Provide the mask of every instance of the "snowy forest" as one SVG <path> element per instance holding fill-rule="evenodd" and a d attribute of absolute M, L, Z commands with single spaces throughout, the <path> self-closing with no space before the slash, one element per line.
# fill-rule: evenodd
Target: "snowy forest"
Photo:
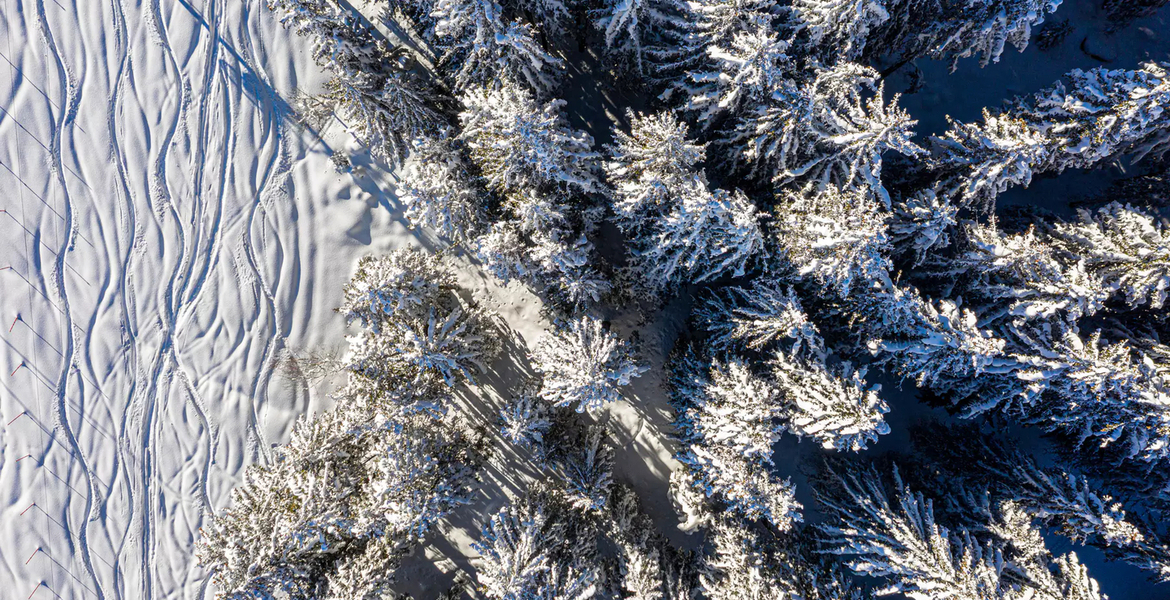
<path fill-rule="evenodd" d="M 300 376 L 331 380 L 332 408 L 302 418 L 270 462 L 250 467 L 229 503 L 206 520 L 196 547 L 217 598 L 583 600 L 859 600 L 878 597 L 942 600 L 1094 600 L 1109 597 L 1108 568 L 1170 599 L 1170 106 L 1170 55 L 1147 57 L 1076 35 L 1061 0 L 378 0 L 357 7 L 341 0 L 267 0 L 267 6 L 330 76 L 325 90 L 296 98 L 297 115 L 308 125 L 336 118 L 396 180 L 396 197 L 411 225 L 443 242 L 435 249 L 406 248 L 361 258 L 336 308 L 349 325 L 344 352 L 305 350 L 295 366 Z M 1005 57 L 1031 46 L 1070 52 L 1083 66 L 998 100 L 973 119 L 951 118 L 952 107 L 912 99 L 925 80 L 977 69 L 993 78 Z M 460 259 L 474 264 L 501 289 L 524 289 L 538 297 L 548 326 L 537 339 L 523 339 L 468 288 Z M 628 467 L 640 452 L 613 424 L 629 411 L 661 412 L 666 469 Z M 1103 31 L 1136 30 L 1167 15 L 1167 0 L 1093 0 L 1091 13 Z M 1065 191 L 1092 176 L 1100 183 L 1075 196 Z M 340 152 L 333 158 L 340 173 L 357 168 Z M 488 393 L 485 381 L 504 382 L 506 394 Z"/>

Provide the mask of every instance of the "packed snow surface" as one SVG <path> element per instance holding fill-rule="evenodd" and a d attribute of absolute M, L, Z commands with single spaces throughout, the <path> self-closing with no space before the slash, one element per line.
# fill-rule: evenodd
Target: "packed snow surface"
<path fill-rule="evenodd" d="M 293 419 L 311 410 L 308 391 L 287 384 L 274 368 L 290 348 L 326 348 L 340 341 L 344 328 L 333 311 L 356 258 L 379 247 L 408 243 L 409 233 L 331 164 L 328 142 L 296 122 L 289 105 L 295 89 L 313 90 L 323 79 L 297 38 L 284 30 L 258 1 L 188 0 L 3 0 L 0 10 L 0 190 L 0 315 L 3 319 L 0 472 L 0 596 L 7 598 L 196 598 L 206 596 L 207 576 L 191 555 L 199 528 L 212 508 L 223 508 L 245 465 L 264 460 L 272 444 L 285 441 Z M 379 182 L 357 178 L 375 193 Z"/>

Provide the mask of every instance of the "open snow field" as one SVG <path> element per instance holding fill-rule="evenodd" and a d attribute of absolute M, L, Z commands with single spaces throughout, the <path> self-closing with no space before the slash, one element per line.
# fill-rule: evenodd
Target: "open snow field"
<path fill-rule="evenodd" d="M 292 420 L 309 409 L 309 395 L 273 373 L 286 348 L 328 347 L 339 342 L 342 329 L 333 307 L 358 255 L 407 241 L 406 230 L 332 167 L 327 144 L 297 125 L 288 104 L 295 88 L 319 86 L 323 77 L 302 48 L 255 0 L 2 0 L 0 10 L 0 268 L 0 317 L 3 333 L 0 458 L 0 598 L 203 598 L 207 577 L 192 558 L 193 544 L 209 507 L 223 508 L 245 465 L 264 458 L 272 443 L 286 440 Z"/>

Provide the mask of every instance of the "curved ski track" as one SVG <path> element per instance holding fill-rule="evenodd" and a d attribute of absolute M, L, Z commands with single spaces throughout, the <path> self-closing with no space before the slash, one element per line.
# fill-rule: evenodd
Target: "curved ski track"
<path fill-rule="evenodd" d="M 10 575 L 19 594 L 122 600 L 209 597 L 208 578 L 193 556 L 198 531 L 211 507 L 221 507 L 245 465 L 269 459 L 270 437 L 282 435 L 295 412 L 282 397 L 269 400 L 272 365 L 291 334 L 316 312 L 302 305 L 302 273 L 316 272 L 317 225 L 297 222 L 319 211 L 295 208 L 289 192 L 293 168 L 314 142 L 288 123 L 278 89 L 289 89 L 307 67 L 304 56 L 270 66 L 266 46 L 275 42 L 288 55 L 287 36 L 253 0 L 0 0 L 12 48 L 10 88 L 0 89 L 0 163 L 0 185 L 28 188 L 27 212 L 0 222 L 0 261 L 14 268 L 0 274 L 0 289 L 31 285 L 34 293 L 0 294 L 0 318 L 19 313 L 27 326 L 6 338 L 7 369 L 29 362 L 5 387 L 0 403 L 5 423 L 22 409 L 30 417 L 7 428 L 0 457 L 0 487 L 13 480 L 18 491 L 0 516 L 0 580 Z M 27 450 L 47 472 L 36 475 L 13 459 Z M 45 447 L 35 447 L 38 425 L 44 433 Z M 27 256 L 25 239 L 36 241 L 34 256 Z M 32 500 L 39 512 L 21 512 Z M 27 548 L 38 549 L 23 565 Z"/>

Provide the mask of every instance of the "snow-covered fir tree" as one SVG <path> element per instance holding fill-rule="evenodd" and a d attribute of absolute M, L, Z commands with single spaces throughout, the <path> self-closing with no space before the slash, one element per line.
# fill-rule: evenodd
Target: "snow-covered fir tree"
<path fill-rule="evenodd" d="M 855 370 L 845 361 L 830 369 L 821 361 L 795 358 L 783 351 L 778 351 L 771 363 L 773 375 L 784 399 L 783 415 L 785 429 L 799 436 L 812 438 L 827 449 L 860 451 L 891 430 L 883 418 L 890 408 L 879 395 L 880 385 L 867 386 L 864 380 L 865 369 Z"/>
<path fill-rule="evenodd" d="M 497 337 L 486 313 L 466 301 L 456 292 L 453 275 L 442 259 L 408 247 L 380 257 L 365 257 L 359 263 L 357 272 L 346 286 L 342 305 L 339 309 L 349 322 L 359 321 L 365 330 L 350 336 L 350 347 L 345 362 L 350 371 L 371 380 L 394 380 L 406 372 L 421 374 L 433 373 L 442 377 L 449 385 L 464 377 L 472 378 L 472 369 L 483 370 L 483 360 L 493 355 L 498 345 Z"/>
<path fill-rule="evenodd" d="M 771 464 L 772 445 L 778 440 L 782 429 L 778 421 L 782 414 L 778 398 L 781 390 L 764 379 L 752 373 L 745 363 L 737 361 L 725 363 L 716 360 L 703 380 L 695 380 L 695 387 L 678 390 L 685 394 L 686 410 L 678 416 L 679 434 L 684 440 L 714 445 L 723 445 L 746 457 L 764 464 Z"/>
<path fill-rule="evenodd" d="M 953 71 L 960 58 L 978 56 L 982 67 L 998 61 L 1009 43 L 1022 53 L 1030 41 L 1033 28 L 1038 26 L 1061 5 L 1062 0 L 889 0 L 884 3 L 890 18 L 878 24 L 869 38 L 868 53 L 875 56 L 889 56 L 908 61 L 921 57 L 950 60 Z"/>
<path fill-rule="evenodd" d="M 798 29 L 805 31 L 811 51 L 818 49 L 831 60 L 856 61 L 865 51 L 870 31 L 888 20 L 890 16 L 884 0 L 793 0 L 792 9 L 799 22 Z"/>
<path fill-rule="evenodd" d="M 997 337 L 990 331 L 979 327 L 976 314 L 947 300 L 930 303 L 914 296 L 911 301 L 914 320 L 903 325 L 911 332 L 905 340 L 879 339 L 870 340 L 869 345 L 880 361 L 890 364 L 896 372 L 905 377 L 912 378 L 920 385 L 948 391 L 969 391 L 979 386 L 972 379 L 986 373 L 1007 373 L 1019 365 L 1005 354 L 1006 341 Z"/>
<path fill-rule="evenodd" d="M 433 230 L 437 235 L 457 243 L 468 243 L 483 227 L 486 220 L 486 201 L 477 180 L 455 142 L 445 134 L 433 137 L 421 137 L 413 141 L 410 156 L 405 166 L 398 196 L 405 208 L 405 215 L 414 226 Z"/>
<path fill-rule="evenodd" d="M 1033 230 L 1011 235 L 1002 233 L 994 223 L 987 225 L 965 223 L 960 233 L 961 240 L 953 256 L 945 260 L 937 259 L 928 262 L 923 270 L 925 276 L 943 281 L 950 289 L 948 295 L 962 296 L 986 324 L 996 323 L 1002 320 L 1029 321 L 1040 319 L 1060 319 L 1071 323 L 1100 311 L 1109 295 L 1106 287 L 1088 273 L 1082 260 L 1062 260 L 1057 249 Z"/>
<path fill-rule="evenodd" d="M 210 519 L 197 548 L 200 562 L 212 572 L 220 598 L 255 597 L 286 597 L 303 600 L 318 598 L 363 598 L 387 588 L 402 557 L 445 515 L 468 500 L 482 442 L 468 425 L 456 417 L 408 410 L 403 407 L 420 402 L 440 406 L 447 402 L 437 397 L 406 399 L 392 392 L 353 394 L 349 387 L 334 409 L 310 421 L 299 421 L 289 443 L 276 449 L 273 463 L 248 468 L 244 483 L 233 491 L 232 506 Z"/>
<path fill-rule="evenodd" d="M 334 0 L 269 0 L 268 6 L 279 15 L 282 23 L 312 40 L 314 61 L 333 72 L 334 77 L 326 84 L 326 92 L 314 101 L 335 113 L 349 131 L 378 157 L 397 164 L 405 158 L 411 139 L 440 127 L 445 120 L 439 109 L 440 99 L 433 86 L 412 69 L 407 53 L 380 40 L 348 9 L 341 6 Z"/>
<path fill-rule="evenodd" d="M 1097 482 L 1071 469 L 1061 461 L 1042 467 L 1033 458 L 1020 451 L 1015 440 L 982 432 L 978 426 L 944 427 L 935 423 L 912 428 L 912 440 L 920 455 L 926 457 L 938 480 L 951 485 L 986 491 L 988 503 L 1011 502 L 1033 519 L 1074 542 L 1099 547 L 1108 554 L 1152 572 L 1159 581 L 1170 579 L 1170 549 L 1157 533 L 1129 516 L 1123 503 L 1103 491 Z"/>
<path fill-rule="evenodd" d="M 600 511 L 605 509 L 610 495 L 610 489 L 613 484 L 612 475 L 614 459 L 614 450 L 607 442 L 606 429 L 604 425 L 596 425 L 585 428 L 581 434 L 580 439 L 560 462 L 559 470 L 565 481 L 565 496 L 573 508 L 583 511 Z"/>
<path fill-rule="evenodd" d="M 600 320 L 589 316 L 582 316 L 563 323 L 543 337 L 532 352 L 533 363 L 543 377 L 540 396 L 555 406 L 572 407 L 581 412 L 598 409 L 621 398 L 620 388 L 627 385 L 647 369 L 636 362 L 633 350 Z"/>
<path fill-rule="evenodd" d="M 842 62 L 829 68 L 817 67 L 807 81 L 778 87 L 771 93 L 771 100 L 753 107 L 736 122 L 734 130 L 727 133 L 719 143 L 733 151 L 737 160 L 747 165 L 751 174 L 772 176 L 780 182 L 804 181 L 822 185 L 832 183 L 843 189 L 863 186 L 875 192 L 885 205 L 889 204 L 888 194 L 880 181 L 883 154 L 891 150 L 912 158 L 923 155 L 924 150 L 910 141 L 916 121 L 897 105 L 899 97 L 896 93 L 887 104 L 877 70 L 856 63 Z"/>
<path fill-rule="evenodd" d="M 1133 206 L 1112 203 L 1094 212 L 1080 211 L 1081 222 L 1077 224 L 1056 223 L 1053 228 L 1054 242 L 1080 264 L 1110 291 L 1119 295 L 1130 308 L 1147 307 L 1151 309 L 1162 309 L 1170 295 L 1170 235 L 1165 222 Z"/>
<path fill-rule="evenodd" d="M 601 8 L 595 11 L 597 28 L 603 31 L 606 49 L 610 55 L 630 64 L 631 70 L 639 76 L 651 75 L 659 63 L 668 62 L 674 53 L 669 45 L 683 40 L 691 28 L 688 18 L 690 10 L 686 2 L 678 0 L 606 0 Z"/>
<path fill-rule="evenodd" d="M 805 355 L 823 358 L 826 351 L 816 325 L 810 321 L 794 291 L 778 279 L 762 275 L 747 286 L 719 288 L 702 298 L 694 311 L 694 317 L 710 335 L 706 342 L 713 351 L 722 352 L 740 348 L 761 351 L 785 339 L 793 340 L 787 350 L 794 355 Z"/>
<path fill-rule="evenodd" d="M 685 109 L 696 113 L 698 121 L 706 126 L 713 125 L 721 115 L 736 116 L 767 101 L 776 91 L 791 85 L 790 72 L 794 69 L 788 53 L 790 42 L 783 38 L 766 23 L 757 21 L 746 29 L 735 33 L 726 46 L 708 46 L 706 50 L 710 58 L 711 70 L 703 70 L 690 73 L 691 84 Z"/>
<path fill-rule="evenodd" d="M 958 222 L 959 207 L 938 196 L 933 190 L 925 190 L 895 204 L 892 214 L 887 222 L 887 232 L 891 242 L 899 253 L 911 257 L 914 266 L 919 266 L 932 250 L 945 248 L 951 243 L 951 232 Z"/>
<path fill-rule="evenodd" d="M 726 446 L 695 443 L 689 445 L 674 458 L 684 465 L 684 470 L 672 477 L 672 484 L 678 488 L 676 494 L 689 494 L 705 503 L 714 502 L 747 519 L 762 519 L 780 531 L 787 531 L 804 518 L 799 514 L 802 506 L 795 498 L 795 488 L 789 479 L 779 480 L 769 473 L 767 466 L 747 458 Z M 710 512 L 718 509 L 699 506 L 690 508 L 700 512 Z"/>
<path fill-rule="evenodd" d="M 1038 534 L 1030 536 L 1027 552 L 1013 548 L 1013 541 L 998 538 L 982 541 L 970 531 L 960 527 L 949 528 L 937 523 L 932 501 L 904 484 L 896 468 L 893 473 L 892 500 L 881 475 L 871 467 L 867 469 L 852 468 L 841 474 L 834 473 L 835 487 L 829 492 L 824 487 L 818 497 L 831 519 L 820 527 L 829 552 L 848 557 L 848 564 L 856 574 L 883 578 L 890 584 L 877 594 L 901 594 L 916 600 L 932 600 L 936 598 L 1014 600 L 1018 598 L 1057 599 L 1069 597 L 1100 599 L 1096 587 L 1074 558 L 1058 561 L 1051 556 Z M 1030 523 L 1017 523 L 1012 531 L 1032 531 Z M 1057 572 L 1051 572 L 1051 563 L 1057 564 Z M 1089 591 L 1089 595 L 1065 595 Z"/>
<path fill-rule="evenodd" d="M 838 569 L 816 553 L 808 543 L 803 543 L 799 536 L 790 536 L 785 539 L 766 538 L 741 520 L 722 518 L 715 521 L 709 532 L 713 547 L 704 558 L 700 575 L 700 587 L 705 597 L 711 600 L 782 600 L 792 598 L 811 600 L 862 600 L 869 597 L 862 589 L 856 586 Z"/>
<path fill-rule="evenodd" d="M 704 173 L 695 166 L 704 159 L 704 148 L 688 140 L 686 126 L 673 115 L 665 112 L 647 116 L 630 114 L 631 133 L 615 132 L 617 144 L 610 149 L 612 158 L 605 163 L 605 171 L 613 189 L 614 207 L 622 230 L 634 239 L 632 255 L 646 288 L 655 293 L 680 284 L 705 282 L 726 275 L 742 276 L 750 260 L 762 250 L 763 242 L 752 203 L 743 194 L 710 189 Z"/>
<path fill-rule="evenodd" d="M 686 469 L 671 480 L 681 497 L 700 495 L 725 504 L 735 512 L 752 519 L 765 519 L 780 531 L 789 530 L 801 517 L 791 481 L 777 481 L 768 471 L 771 461 L 771 444 L 778 438 L 780 407 L 776 400 L 777 390 L 741 363 L 715 364 L 711 370 L 693 352 L 686 352 L 676 363 L 672 381 L 672 402 L 677 409 L 676 426 L 679 432 L 681 448 L 676 458 Z"/>
<path fill-rule="evenodd" d="M 1170 148 L 1170 112 L 1163 109 L 1170 100 L 1170 82 L 1164 65 L 1147 63 L 1134 70 L 1114 70 L 1099 68 L 1088 71 L 1075 70 L 1051 87 L 1028 97 L 1016 99 L 998 113 L 985 112 L 982 124 L 953 123 L 944 137 L 932 138 L 934 170 L 940 174 L 933 189 L 937 194 L 963 206 L 992 207 L 995 197 L 1009 187 L 1029 184 L 1034 173 L 1059 173 L 1071 168 L 1093 168 L 1108 159 L 1130 153 L 1137 158 L 1162 155 Z"/>
<path fill-rule="evenodd" d="M 539 102 L 528 92 L 516 85 L 505 83 L 497 88 L 471 88 L 461 98 L 466 109 L 459 115 L 463 130 L 460 137 L 491 188 L 501 192 L 553 186 L 585 192 L 597 191 L 601 188 L 596 172 L 599 155 L 591 149 L 593 141 L 588 134 L 570 129 L 561 113 L 565 101 Z"/>
<path fill-rule="evenodd" d="M 500 410 L 500 432 L 506 440 L 521 447 L 532 447 L 538 450 L 545 448 L 545 437 L 554 424 L 549 406 L 539 396 L 539 384 L 524 386 L 514 397 L 510 403 Z"/>
<path fill-rule="evenodd" d="M 482 541 L 474 543 L 471 547 L 481 554 L 476 576 L 483 593 L 494 600 L 560 599 L 567 600 L 586 600 L 595 594 L 599 575 L 596 565 L 587 557 L 577 556 L 575 551 L 579 546 L 577 538 L 587 533 L 568 508 L 563 506 L 553 491 L 540 489 L 522 497 L 493 516 L 482 532 Z"/>
<path fill-rule="evenodd" d="M 775 232 L 775 240 L 784 259 L 796 269 L 799 276 L 824 290 L 846 298 L 854 287 L 866 287 L 873 281 L 887 279 L 891 266 L 889 258 L 890 248 L 886 231 L 886 216 L 867 190 L 843 191 L 830 184 L 822 190 L 809 189 L 787 194 L 776 210 L 776 215 L 771 225 Z"/>
<path fill-rule="evenodd" d="M 557 85 L 564 69 L 564 62 L 560 57 L 546 51 L 536 38 L 536 31 L 530 24 L 518 21 L 506 21 L 503 8 L 494 0 L 435 0 L 431 15 L 436 21 L 434 30 L 438 41 L 446 48 L 440 63 L 454 71 L 451 77 L 456 89 L 465 90 L 478 86 L 485 86 L 503 81 L 522 82 L 537 94 L 546 95 Z"/>

